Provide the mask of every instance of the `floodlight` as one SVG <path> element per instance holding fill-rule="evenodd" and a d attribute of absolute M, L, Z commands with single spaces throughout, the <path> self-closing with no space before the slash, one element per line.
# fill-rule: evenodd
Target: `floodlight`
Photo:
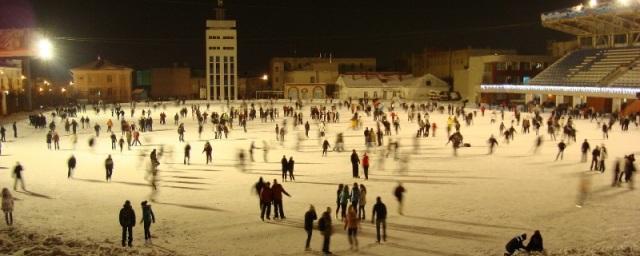
<path fill-rule="evenodd" d="M 45 60 L 49 60 L 53 58 L 53 45 L 50 40 L 46 39 L 47 38 L 43 38 L 38 41 L 36 46 L 37 52 L 37 56 L 42 59 Z"/>
<path fill-rule="evenodd" d="M 596 0 L 589 0 L 589 6 L 590 8 L 594 8 L 597 7 L 598 3 L 598 1 Z"/>
<path fill-rule="evenodd" d="M 617 3 L 622 6 L 628 6 L 630 3 L 630 1 L 628 0 L 617 0 Z"/>

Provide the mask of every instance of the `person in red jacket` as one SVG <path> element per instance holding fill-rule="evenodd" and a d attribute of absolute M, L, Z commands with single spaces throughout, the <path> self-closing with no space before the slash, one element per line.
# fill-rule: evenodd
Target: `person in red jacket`
<path fill-rule="evenodd" d="M 271 187 L 272 197 L 273 197 L 274 213 L 275 219 L 285 219 L 285 218 L 282 201 L 282 194 L 289 196 L 287 197 L 291 197 L 284 189 L 281 184 L 277 183 L 277 179 L 273 179 L 273 186 Z"/>
<path fill-rule="evenodd" d="M 270 220 L 271 203 L 273 199 L 272 188 L 271 190 L 270 184 L 271 183 L 267 182 L 262 186 L 260 193 L 261 211 L 261 218 L 263 222 L 265 213 L 266 211 L 266 218 Z"/>
<path fill-rule="evenodd" d="M 369 157 L 365 152 L 364 154 L 361 162 L 363 167 L 364 172 L 365 180 L 368 180 L 368 176 L 369 162 Z"/>

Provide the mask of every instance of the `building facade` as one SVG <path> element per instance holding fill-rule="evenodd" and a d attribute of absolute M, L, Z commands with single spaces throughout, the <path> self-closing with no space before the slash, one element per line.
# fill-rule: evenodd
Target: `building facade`
<path fill-rule="evenodd" d="M 429 74 L 417 77 L 410 74 L 390 73 L 347 73 L 340 76 L 336 82 L 339 98 L 342 99 L 380 99 L 385 100 L 396 99 L 419 100 L 426 100 L 441 94 L 441 92 L 448 92 L 450 87 L 446 82 L 433 75 Z"/>
<path fill-rule="evenodd" d="M 20 66 L 6 65 L 2 65 L 0 68 L 0 115 L 6 115 L 15 111 L 18 109 L 18 102 L 20 95 L 22 95 L 24 91 L 23 86 L 24 77 L 22 74 L 22 69 Z"/>
<path fill-rule="evenodd" d="M 446 50 L 424 49 L 421 53 L 413 54 L 409 60 L 409 65 L 411 72 L 414 76 L 421 76 L 425 74 L 431 74 L 443 80 L 453 80 L 454 72 L 466 69 L 469 65 L 469 61 L 470 57 L 497 54 L 501 55 L 508 54 L 516 54 L 516 50 L 498 49 L 484 49 L 466 48 L 468 49 Z"/>
<path fill-rule="evenodd" d="M 151 87 L 150 94 L 153 99 L 170 99 L 168 98 L 192 99 L 198 97 L 198 90 L 193 90 L 191 82 L 191 69 L 187 67 L 173 67 L 171 68 L 155 68 L 151 69 Z"/>
<path fill-rule="evenodd" d="M 468 69 L 458 70 L 454 72 L 454 90 L 460 93 L 461 97 L 472 102 L 480 102 L 481 90 L 481 84 L 527 84 L 529 80 L 535 76 L 547 67 L 554 61 L 553 57 L 542 55 L 494 55 L 477 56 L 469 57 Z M 503 97 L 500 95 L 494 95 L 497 97 Z"/>
<path fill-rule="evenodd" d="M 71 69 L 71 73 L 74 85 L 73 89 L 76 96 L 79 101 L 84 101 L 94 103 L 102 101 L 106 103 L 121 102 L 128 102 L 131 100 L 132 84 L 132 75 L 133 69 L 124 66 L 116 65 L 104 59 L 98 58 L 98 59 L 82 66 Z"/>
<path fill-rule="evenodd" d="M 376 72 L 376 58 L 319 58 L 277 57 L 270 60 L 270 67 L 269 76 L 271 80 L 272 90 L 277 91 L 284 91 L 285 85 L 289 83 L 294 84 L 334 84 L 340 74 L 348 72 Z"/>
<path fill-rule="evenodd" d="M 205 33 L 206 45 L 206 77 L 207 85 L 206 100 L 235 100 L 238 98 L 237 73 L 237 41 L 236 20 L 225 20 L 223 1 L 219 0 L 216 10 L 216 20 L 206 20 L 206 29 Z"/>

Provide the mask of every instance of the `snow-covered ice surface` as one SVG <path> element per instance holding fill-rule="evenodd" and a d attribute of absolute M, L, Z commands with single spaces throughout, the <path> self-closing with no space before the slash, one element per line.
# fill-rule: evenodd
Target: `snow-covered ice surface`
<path fill-rule="evenodd" d="M 608 140 L 603 140 L 595 122 L 576 120 L 578 143 L 570 144 L 562 161 L 554 161 L 557 145 L 546 136 L 541 152 L 536 156 L 531 153 L 536 134 L 521 134 L 519 127 L 513 143 L 507 144 L 501 139 L 495 155 L 488 156 L 486 142 L 491 134 L 498 135 L 499 121 L 491 126 L 488 115 L 477 118 L 471 128 L 462 124 L 461 132 L 472 147 L 459 149 L 459 157 L 452 157 L 451 146 L 446 146 L 446 115 L 431 112 L 430 121 L 438 124 L 437 137 L 421 138 L 418 152 L 410 155 L 406 175 L 397 174 L 399 163 L 388 158 L 380 169 L 378 154 L 371 154 L 370 180 L 351 179 L 350 151 L 355 148 L 361 156 L 365 148 L 361 130 L 349 130 L 350 111 L 341 108 L 341 123 L 327 125 L 327 137 L 333 146 L 336 132 L 344 132 L 347 152 L 329 152 L 328 157 L 321 157 L 321 148 L 317 139 L 317 127 L 312 121 L 312 138 L 303 142 L 301 152 L 295 151 L 295 140 L 304 127 L 293 130 L 290 119 L 286 144 L 282 147 L 276 140 L 274 123 L 261 123 L 259 119 L 248 122 L 248 134 L 236 123 L 228 139 L 214 140 L 211 124 L 207 123 L 202 139 L 198 139 L 197 122 L 189 116 L 185 119 L 186 139 L 192 146 L 192 165 L 182 165 L 184 143 L 179 142 L 173 117 L 179 108 L 167 103 L 167 125 L 158 124 L 161 107 L 153 111 L 154 131 L 141 133 L 142 146 L 121 152 L 112 150 L 106 130 L 106 119 L 113 118 L 116 135 L 120 136 L 119 122 L 108 111 L 97 116 L 88 108 L 84 115 L 91 117 L 91 127 L 97 120 L 104 129 L 94 150 L 86 143 L 93 134 L 93 128 L 79 129 L 78 148 L 74 149 L 58 117 L 56 121 L 61 136 L 61 151 L 47 150 L 44 130 L 34 130 L 24 119 L 19 122 L 19 138 L 15 139 L 6 118 L 3 122 L 8 131 L 0 159 L 0 186 L 12 188 L 11 171 L 16 161 L 23 163 L 26 186 L 32 193 L 14 193 L 20 200 L 16 202 L 14 216 L 16 228 L 58 235 L 67 240 L 119 241 L 121 232 L 117 215 L 125 200 L 131 200 L 139 219 L 141 214 L 140 201 L 147 200 L 151 189 L 145 177 L 149 151 L 164 145 L 165 154 L 160 160 L 160 192 L 152 205 L 158 221 L 151 227 L 155 245 L 184 255 L 303 255 L 306 235 L 302 227 L 304 213 L 312 203 L 320 215 L 327 206 L 335 210 L 337 184 L 365 183 L 368 191 L 367 221 L 362 223 L 359 253 L 365 255 L 502 255 L 505 243 L 516 235 L 541 230 L 546 248 L 556 251 L 568 248 L 616 248 L 627 245 L 635 246 L 638 233 L 640 202 L 637 192 L 625 187 L 611 188 L 611 166 L 614 159 L 639 150 L 640 134 L 634 124 L 627 133 L 615 125 Z M 262 222 L 259 217 L 258 198 L 250 189 L 260 176 L 268 180 L 280 179 L 280 160 L 283 155 L 294 157 L 296 182 L 284 182 L 284 187 L 293 197 L 283 199 L 287 220 Z M 593 146 L 605 143 L 608 149 L 607 171 L 603 174 L 591 173 L 591 193 L 583 209 L 575 207 L 580 175 L 589 169 L 588 163 L 580 163 L 580 142 L 586 138 Z M 375 228 L 369 221 L 375 196 L 381 196 L 389 210 L 387 243 L 375 245 Z M 248 150 L 252 140 L 260 148 L 264 139 L 271 145 L 268 164 L 262 161 L 262 150 L 256 150 L 256 162 L 248 165 L 245 174 L 236 168 L 236 155 L 240 149 Z M 400 138 L 401 150 L 412 154 L 416 124 L 407 122 L 407 114 L 400 110 L 401 125 Z M 342 222 L 334 220 L 336 233 L 332 239 L 331 250 L 340 255 L 357 254 L 350 250 Z M 399 215 L 392 190 L 400 180 L 407 190 L 403 217 Z M 104 160 L 109 153 L 113 156 L 115 165 L 112 183 L 105 183 Z M 66 161 L 73 153 L 79 162 L 74 179 L 67 179 Z M 205 165 L 205 158 L 201 151 L 206 140 L 210 141 L 214 149 L 213 165 Z M 143 231 L 140 224 L 134 228 L 134 247 L 143 247 Z M 315 230 L 311 247 L 317 252 L 321 247 L 321 235 Z M 376 127 L 371 117 L 365 117 L 365 127 Z M 309 117 L 309 103 L 302 112 L 306 121 Z M 507 128 L 513 115 L 505 112 Z M 212 105 L 211 111 L 220 111 L 223 105 Z M 144 104 L 139 104 L 135 119 L 139 117 Z"/>

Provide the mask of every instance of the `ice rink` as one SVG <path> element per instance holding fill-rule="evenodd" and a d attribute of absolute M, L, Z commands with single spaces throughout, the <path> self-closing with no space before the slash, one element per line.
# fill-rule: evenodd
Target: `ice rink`
<path fill-rule="evenodd" d="M 430 112 L 430 120 L 438 125 L 435 137 L 420 138 L 418 147 L 413 144 L 418 122 L 408 123 L 406 111 L 396 108 L 401 121 L 400 134 L 391 136 L 399 142 L 404 161 L 394 161 L 392 156 L 383 161 L 375 148 L 370 152 L 371 162 L 369 180 L 351 178 L 350 151 L 355 148 L 360 156 L 366 150 L 362 129 L 350 129 L 351 110 L 340 107 L 340 123 L 327 123 L 327 138 L 333 147 L 337 132 L 345 135 L 345 152 L 330 152 L 322 158 L 317 123 L 310 119 L 309 106 L 323 105 L 325 101 L 305 104 L 302 114 L 311 125 L 310 137 L 302 142 L 300 151 L 296 151 L 296 139 L 305 130 L 301 125 L 294 129 L 290 119 L 285 144 L 276 141 L 275 124 L 283 125 L 282 103 L 276 104 L 281 116 L 274 122 L 262 123 L 259 118 L 248 122 L 248 132 L 244 132 L 235 119 L 229 138 L 215 140 L 210 121 L 205 125 L 202 139 L 198 139 L 198 126 L 187 101 L 188 117 L 179 121 L 185 123 L 185 138 L 192 148 L 191 165 L 183 165 L 184 144 L 178 141 L 177 125 L 173 124 L 173 117 L 180 109 L 173 102 L 157 109 L 139 103 L 134 120 L 139 119 L 142 109 L 152 109 L 154 131 L 141 133 L 142 145 L 125 151 L 112 150 L 106 128 L 107 119 L 113 119 L 115 135 L 121 137 L 119 121 L 108 110 L 97 115 L 90 106 L 76 117 L 89 116 L 92 128 L 79 129 L 78 143 L 75 151 L 59 117 L 55 119 L 61 139 L 61 150 L 48 150 L 45 141 L 46 128 L 37 130 L 29 126 L 26 118 L 18 120 L 18 138 L 14 139 L 9 118 L 1 121 L 7 130 L 7 142 L 3 144 L 0 160 L 0 185 L 13 188 L 11 172 L 17 160 L 26 168 L 23 174 L 29 193 L 18 192 L 14 215 L 17 228 L 60 235 L 72 239 L 104 241 L 119 245 L 121 231 L 118 221 L 118 213 L 125 200 L 131 200 L 139 220 L 141 215 L 140 201 L 149 199 L 151 188 L 146 178 L 148 154 L 152 149 L 165 149 L 159 165 L 160 184 L 156 202 L 151 203 L 158 221 L 152 227 L 154 246 L 184 255 L 291 255 L 320 254 L 321 234 L 316 230 L 311 245 L 313 252 L 303 252 L 306 235 L 303 229 L 303 217 L 310 204 L 314 205 L 319 216 L 327 207 L 336 208 L 336 192 L 338 184 L 364 183 L 367 188 L 366 220 L 361 226 L 359 252 L 350 251 L 343 224 L 333 213 L 335 234 L 332 238 L 332 252 L 341 255 L 502 255 L 506 243 L 516 235 L 540 230 L 547 249 L 614 247 L 635 243 L 638 236 L 640 197 L 626 185 L 611 188 L 613 160 L 640 151 L 638 128 L 632 123 L 629 131 L 623 132 L 617 122 L 606 141 L 595 121 L 574 120 L 578 142 L 568 145 L 563 161 L 554 161 L 558 146 L 546 134 L 546 123 L 549 113 L 544 113 L 545 122 L 541 130 L 545 140 L 539 154 L 532 154 L 536 133 L 524 134 L 516 126 L 515 140 L 507 145 L 501 136 L 494 155 L 488 155 L 487 140 L 491 134 L 499 135 L 500 114 L 497 123 L 490 124 L 490 110 L 483 118 L 479 112 L 472 126 L 466 126 L 461 119 L 461 132 L 470 148 L 461 148 L 457 157 L 453 156 L 450 144 L 446 145 L 446 113 Z M 262 222 L 259 217 L 258 197 L 251 189 L 260 176 L 281 183 L 280 160 L 283 155 L 294 157 L 296 181 L 283 183 L 284 188 L 293 196 L 284 198 L 284 208 L 287 219 Z M 587 138 L 592 147 L 604 143 L 608 149 L 607 169 L 604 174 L 589 171 L 589 162 L 580 164 L 580 143 Z M 375 226 L 370 223 L 371 210 L 377 195 L 388 207 L 387 243 L 375 244 Z M 264 141 L 270 146 L 267 163 L 260 148 L 255 151 L 255 161 L 248 164 L 244 173 L 237 168 L 238 150 L 248 150 L 252 141 L 262 149 Z M 575 207 L 582 173 L 588 173 L 591 191 L 583 208 Z M 399 181 L 407 190 L 403 217 L 399 215 L 392 191 Z M 104 160 L 111 153 L 115 165 L 112 183 L 105 182 Z M 67 179 L 67 160 L 73 153 L 78 161 L 74 179 Z M 202 148 L 207 140 L 213 145 L 213 164 L 206 165 Z M 92 127 L 96 121 L 103 127 L 94 149 L 89 147 L 88 140 L 95 135 Z M 142 225 L 134 227 L 134 247 L 144 246 Z M 373 119 L 364 115 L 364 127 L 376 127 Z M 159 115 L 163 110 L 167 115 L 167 125 L 159 125 Z M 208 112 L 221 112 L 225 105 L 215 103 Z M 510 127 L 513 113 L 505 112 L 505 126 Z M 124 106 L 125 116 L 129 121 L 129 106 Z M 48 123 L 51 119 L 50 111 L 46 113 Z M 200 110 L 207 111 L 203 103 Z"/>

